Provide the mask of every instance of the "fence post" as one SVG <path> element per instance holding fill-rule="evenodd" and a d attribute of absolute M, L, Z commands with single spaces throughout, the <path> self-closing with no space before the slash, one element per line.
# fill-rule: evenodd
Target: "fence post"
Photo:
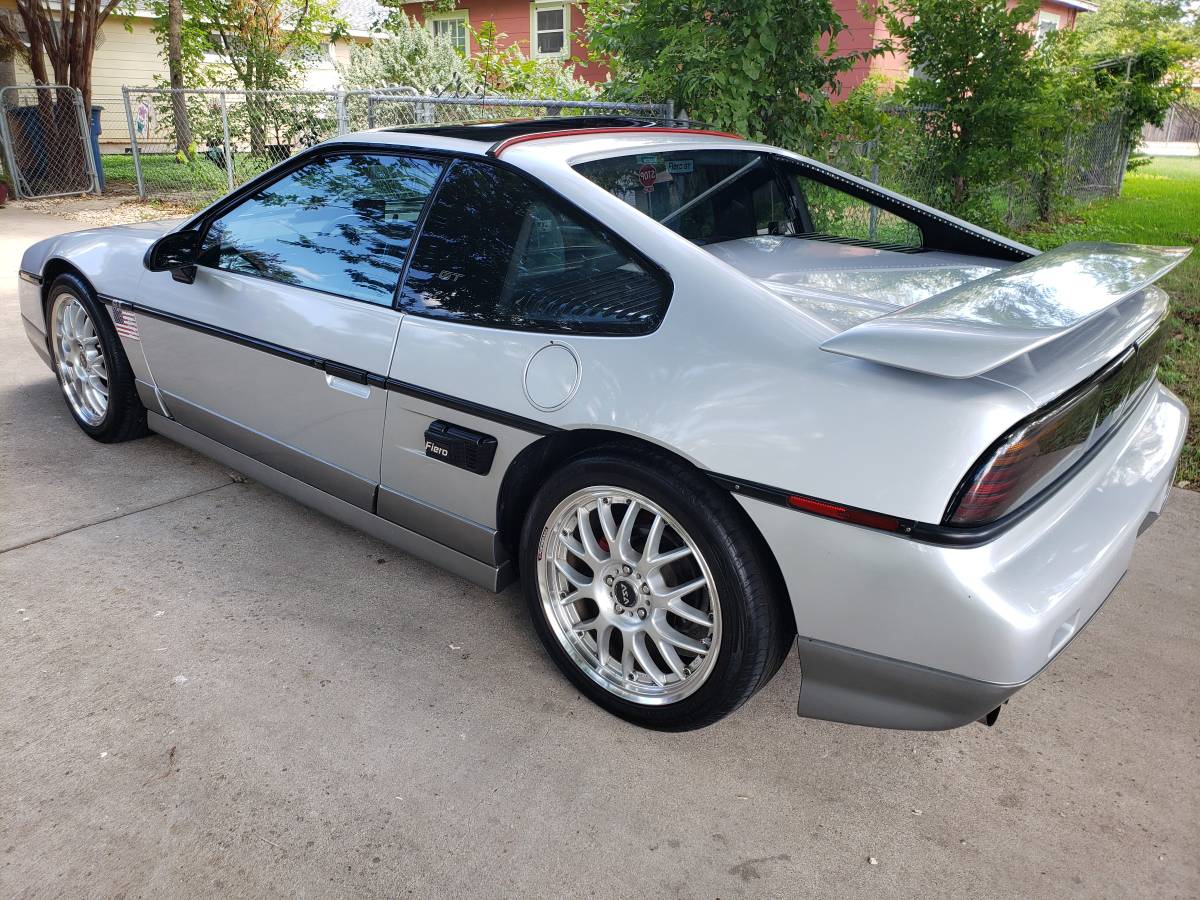
<path fill-rule="evenodd" d="M 870 180 L 875 184 L 879 184 L 879 152 L 881 143 L 879 137 L 869 143 L 871 164 L 871 173 Z M 879 208 L 873 205 L 869 209 L 869 231 L 868 236 L 871 241 L 876 239 L 879 212 Z"/>
<path fill-rule="evenodd" d="M 1117 177 L 1116 192 L 1113 196 L 1120 197 L 1123 189 L 1123 183 L 1133 144 L 1135 139 L 1131 139 L 1125 132 L 1125 114 L 1122 110 L 1118 122 L 1118 132 L 1124 145 L 1123 149 L 1120 155 L 1120 166 Z"/>
<path fill-rule="evenodd" d="M 0 87 L 0 148 L 3 152 L 3 159 L 5 170 L 14 193 L 15 199 L 22 199 L 22 182 L 16 164 L 15 151 L 11 135 L 8 126 L 6 111 L 9 105 L 4 97 L 4 93 L 9 90 L 17 90 L 15 86 Z"/>
<path fill-rule="evenodd" d="M 347 109 L 345 99 L 345 91 L 339 89 L 336 96 L 336 107 L 337 127 L 339 136 L 347 134 L 349 130 L 348 123 Z"/>
<path fill-rule="evenodd" d="M 91 136 L 91 121 L 90 110 L 85 111 L 81 92 L 74 88 L 73 93 L 73 104 L 76 110 L 83 143 L 83 155 L 87 162 L 87 172 L 90 178 L 92 193 L 101 194 L 98 171 L 99 159 L 93 152 Z"/>
<path fill-rule="evenodd" d="M 228 189 L 231 193 L 234 188 L 234 176 L 227 103 L 226 92 L 221 90 L 220 95 L 223 132 L 223 145 Z"/>
<path fill-rule="evenodd" d="M 367 97 L 367 120 L 369 129 L 373 129 L 376 127 L 375 122 L 375 98 L 373 94 L 369 94 Z"/>
<path fill-rule="evenodd" d="M 143 170 L 141 163 L 140 150 L 132 111 L 130 94 L 128 86 L 122 86 L 122 93 L 131 145 L 131 149 L 138 190 L 139 199 L 143 200 L 147 199 Z"/>
<path fill-rule="evenodd" d="M 664 105 L 665 117 L 669 120 L 675 120 L 675 103 L 673 99 L 668 99 Z"/>

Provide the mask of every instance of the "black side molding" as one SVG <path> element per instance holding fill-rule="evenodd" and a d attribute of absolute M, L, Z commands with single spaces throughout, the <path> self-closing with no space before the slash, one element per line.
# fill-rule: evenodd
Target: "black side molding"
<path fill-rule="evenodd" d="M 402 394 L 533 434 L 546 435 L 561 431 L 558 427 L 532 419 L 355 367 L 320 357 L 187 317 L 105 295 L 99 295 L 99 300 L 109 305 L 117 301 L 131 308 L 135 313 L 237 344 L 323 371 L 332 376 Z"/>

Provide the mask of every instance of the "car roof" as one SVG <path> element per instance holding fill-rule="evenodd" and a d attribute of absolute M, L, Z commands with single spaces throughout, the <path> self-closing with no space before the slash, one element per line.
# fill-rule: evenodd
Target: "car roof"
<path fill-rule="evenodd" d="M 575 138 L 586 141 L 600 136 L 633 136 L 638 144 L 674 136 L 717 137 L 738 139 L 736 135 L 713 131 L 703 124 L 677 119 L 593 115 L 481 121 L 438 125 L 420 125 L 388 127 L 345 135 L 326 143 L 361 142 L 417 146 L 496 156 L 512 145 L 537 141 Z"/>

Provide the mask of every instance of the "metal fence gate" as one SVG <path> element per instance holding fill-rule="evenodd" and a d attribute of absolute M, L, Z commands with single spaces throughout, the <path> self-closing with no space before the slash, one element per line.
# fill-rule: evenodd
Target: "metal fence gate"
<path fill-rule="evenodd" d="M 76 88 L 60 85 L 17 85 L 0 88 L 0 145 L 3 151 L 3 162 L 17 199 L 28 199 L 75 195 L 100 192 L 90 127 L 80 92 Z"/>
<path fill-rule="evenodd" d="M 673 113 L 670 104 L 634 104 L 442 94 L 424 95 L 404 86 L 351 91 L 255 91 L 126 87 L 121 90 L 130 143 L 125 153 L 104 156 L 106 190 L 137 192 L 139 197 L 199 205 L 229 191 L 281 161 L 317 143 L 341 134 L 377 127 L 460 122 L 534 116 L 567 116 L 593 114 L 668 117 Z"/>

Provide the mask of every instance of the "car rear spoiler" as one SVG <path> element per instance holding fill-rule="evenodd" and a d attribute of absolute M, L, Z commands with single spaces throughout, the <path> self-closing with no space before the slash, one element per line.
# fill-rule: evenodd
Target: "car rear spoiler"
<path fill-rule="evenodd" d="M 851 328 L 822 343 L 823 350 L 904 369 L 950 378 L 968 378 L 982 374 L 1067 334 L 1156 281 L 1185 259 L 1192 249 L 1080 241 L 1057 248 Z"/>

